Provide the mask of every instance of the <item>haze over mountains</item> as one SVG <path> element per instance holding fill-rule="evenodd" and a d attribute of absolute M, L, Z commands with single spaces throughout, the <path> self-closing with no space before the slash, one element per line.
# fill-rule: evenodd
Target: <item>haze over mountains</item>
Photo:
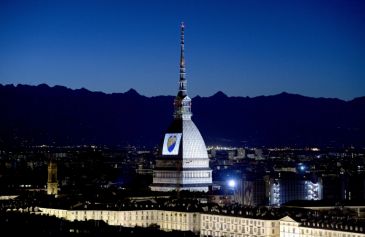
<path fill-rule="evenodd" d="M 158 145 L 163 137 L 163 133 L 173 118 L 173 96 L 165 96 L 147 97 L 140 95 L 132 89 L 124 93 L 107 94 L 100 92 L 92 92 L 85 89 L 72 90 L 62 86 L 50 87 L 44 84 L 37 86 L 17 85 L 0 85 L 0 146 L 17 145 L 38 145 L 42 144 L 59 145 L 97 144 L 112 145 L 142 145 L 151 146 Z M 365 97 L 356 98 L 350 101 L 345 101 L 337 99 L 314 98 L 285 93 L 271 96 L 247 97 L 229 97 L 218 91 L 215 95 L 208 97 L 194 97 L 192 103 L 193 119 L 208 145 L 263 146 L 326 146 L 339 147 L 351 145 L 358 146 L 365 146 Z"/>

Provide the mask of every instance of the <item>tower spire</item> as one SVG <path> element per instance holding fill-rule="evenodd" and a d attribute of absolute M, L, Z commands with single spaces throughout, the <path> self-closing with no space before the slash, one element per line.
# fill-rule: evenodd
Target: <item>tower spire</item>
<path fill-rule="evenodd" d="M 180 69 L 179 90 L 177 96 L 175 97 L 174 106 L 175 110 L 174 111 L 174 118 L 177 119 L 191 119 L 192 114 L 191 113 L 191 100 L 187 95 L 187 81 L 185 77 L 186 75 L 185 61 L 184 52 L 184 32 L 185 26 L 183 22 L 182 22 L 180 26 L 180 35 L 181 33 L 180 40 Z"/>
<path fill-rule="evenodd" d="M 180 75 L 179 88 L 179 92 L 180 96 L 186 96 L 187 94 L 187 84 L 185 76 L 185 66 L 184 47 L 184 29 L 185 27 L 183 21 L 180 26 L 181 31 L 180 46 L 181 50 L 180 55 Z"/>

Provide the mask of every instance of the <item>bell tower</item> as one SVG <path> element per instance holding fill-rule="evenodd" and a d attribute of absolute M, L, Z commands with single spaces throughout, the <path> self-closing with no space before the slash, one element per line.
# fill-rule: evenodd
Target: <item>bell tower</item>
<path fill-rule="evenodd" d="M 48 173 L 47 190 L 47 194 L 50 195 L 58 195 L 58 187 L 57 170 L 57 164 L 55 161 L 51 160 L 50 159 L 48 166 Z"/>

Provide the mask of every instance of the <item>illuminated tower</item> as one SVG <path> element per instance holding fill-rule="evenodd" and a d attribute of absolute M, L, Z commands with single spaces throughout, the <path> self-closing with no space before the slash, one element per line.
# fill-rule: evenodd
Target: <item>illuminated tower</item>
<path fill-rule="evenodd" d="M 182 22 L 181 27 L 181 37 L 180 68 L 179 90 L 177 95 L 174 100 L 174 109 L 173 120 L 170 126 L 164 135 L 160 156 L 156 161 L 156 165 L 153 174 L 153 183 L 150 190 L 157 191 L 187 190 L 192 191 L 208 191 L 212 183 L 212 172 L 209 166 L 209 159 L 205 143 L 197 127 L 191 119 L 191 100 L 187 93 L 187 83 L 185 71 L 184 44 L 184 25 Z"/>
<path fill-rule="evenodd" d="M 48 165 L 48 173 L 47 190 L 47 194 L 50 195 L 57 195 L 58 193 L 58 188 L 57 171 L 57 164 L 53 161 L 51 160 Z"/>

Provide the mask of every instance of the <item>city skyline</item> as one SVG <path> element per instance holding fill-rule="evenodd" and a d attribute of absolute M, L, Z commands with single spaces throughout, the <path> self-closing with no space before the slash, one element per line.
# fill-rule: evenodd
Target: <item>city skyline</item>
<path fill-rule="evenodd" d="M 0 0 L 0 110 L 4 116 L 0 116 L 0 219 L 1 233 L 36 236 L 141 236 L 290 237 L 365 237 L 365 67 L 365 32 L 362 28 L 365 22 L 365 2 L 341 0 L 337 1 L 249 0 L 118 1 L 112 0 L 46 1 Z"/>
<path fill-rule="evenodd" d="M 362 66 L 365 59 L 365 48 L 362 43 L 365 39 L 365 32 L 361 29 L 365 22 L 365 4 L 360 1 L 341 1 L 335 2 L 313 1 L 299 2 L 287 1 L 273 2 L 267 1 L 243 2 L 233 1 L 228 4 L 223 1 L 174 1 L 170 2 L 156 1 L 121 2 L 77 1 L 49 2 L 4 1 L 0 2 L 0 28 L 3 33 L 0 39 L 0 84 L 25 84 L 36 85 L 45 83 L 51 86 L 60 85 L 75 89 L 81 88 L 108 93 L 128 91 L 131 87 L 146 96 L 173 95 L 177 87 L 178 57 L 176 53 L 179 48 L 178 39 L 178 26 L 181 21 L 185 22 L 187 35 L 187 54 L 186 59 L 190 96 L 209 96 L 221 90 L 229 96 L 254 96 L 279 94 L 283 91 L 314 97 L 333 97 L 348 100 L 365 95 L 365 70 Z"/>

